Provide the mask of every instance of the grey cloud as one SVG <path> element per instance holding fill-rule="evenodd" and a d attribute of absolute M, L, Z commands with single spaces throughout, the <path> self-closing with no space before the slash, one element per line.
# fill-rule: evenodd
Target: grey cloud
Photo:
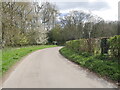
<path fill-rule="evenodd" d="M 83 8 L 91 10 L 97 10 L 106 9 L 110 8 L 108 4 L 105 2 L 91 2 L 93 3 L 87 2 L 56 2 L 56 4 L 60 10 L 63 10 L 77 8 Z"/>

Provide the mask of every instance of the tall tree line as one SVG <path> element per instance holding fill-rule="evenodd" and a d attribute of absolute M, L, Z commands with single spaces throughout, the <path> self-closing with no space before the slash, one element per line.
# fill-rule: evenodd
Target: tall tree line
<path fill-rule="evenodd" d="M 55 20 L 57 12 L 56 7 L 52 4 L 48 2 L 45 2 L 40 5 L 38 2 L 2 2 L 2 21 L 1 19 L 2 25 L 2 44 L 5 46 L 18 46 L 27 45 L 42 44 L 46 44 L 48 38 L 46 33 L 49 32 L 45 29 L 52 24 L 49 22 Z M 51 17 L 52 16 L 54 17 Z"/>
<path fill-rule="evenodd" d="M 44 2 L 40 4 L 37 2 L 2 2 L 0 6 L 1 6 L 1 24 L 2 30 L 0 30 L 0 31 L 2 34 L 0 36 L 2 38 L 1 41 L 2 45 L 7 46 L 16 46 L 31 45 L 42 44 L 51 43 L 57 40 L 58 44 L 64 43 L 69 40 L 79 39 L 84 38 L 93 38 L 106 37 L 110 37 L 115 35 L 119 33 L 118 26 L 118 22 L 116 21 L 113 22 L 113 21 L 108 22 L 103 20 L 103 19 L 95 15 L 89 14 L 91 13 L 86 13 L 82 11 L 75 11 L 77 10 L 71 11 L 65 15 L 61 15 L 58 10 L 56 5 L 49 2 Z"/>
<path fill-rule="evenodd" d="M 84 38 L 93 38 L 106 37 L 110 37 L 118 34 L 118 21 L 105 21 L 101 18 L 95 15 L 89 14 L 91 13 L 86 13 L 82 11 L 70 11 L 68 14 L 59 18 L 59 21 L 54 28 L 50 31 L 48 35 L 49 35 L 49 40 L 52 44 L 53 41 L 57 41 L 59 43 L 63 43 L 69 40 L 72 40 Z"/>

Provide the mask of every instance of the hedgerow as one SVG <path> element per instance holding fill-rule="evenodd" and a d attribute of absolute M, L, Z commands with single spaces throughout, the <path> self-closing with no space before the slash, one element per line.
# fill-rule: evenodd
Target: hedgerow
<path fill-rule="evenodd" d="M 70 49 L 66 47 L 65 47 L 61 49 L 60 52 L 61 54 L 70 60 L 78 64 L 83 67 L 85 67 L 101 76 L 114 81 L 119 82 L 120 80 L 120 72 L 119 67 L 120 69 L 120 64 L 114 61 L 107 60 L 98 58 L 99 57 L 89 55 L 86 54 L 85 56 L 81 54 L 76 52 L 75 51 Z M 86 56 L 87 55 L 87 58 Z"/>

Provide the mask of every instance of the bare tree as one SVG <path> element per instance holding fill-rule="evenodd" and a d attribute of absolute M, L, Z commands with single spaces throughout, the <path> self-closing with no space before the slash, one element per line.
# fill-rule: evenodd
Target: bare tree
<path fill-rule="evenodd" d="M 43 8 L 42 8 L 41 12 L 42 18 L 41 16 L 42 20 L 42 23 L 44 23 L 44 29 L 45 27 L 48 31 L 49 30 L 55 26 L 56 16 L 57 18 L 58 12 L 58 11 L 55 5 L 48 2 L 43 2 L 45 3 L 42 3 Z"/>

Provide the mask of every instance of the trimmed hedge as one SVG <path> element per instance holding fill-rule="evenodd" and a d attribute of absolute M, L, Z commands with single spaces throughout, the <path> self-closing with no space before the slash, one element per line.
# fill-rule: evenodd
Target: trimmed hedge
<path fill-rule="evenodd" d="M 120 72 L 119 67 L 120 69 L 120 64 L 116 63 L 118 62 L 112 61 L 99 59 L 98 57 L 89 55 L 89 53 L 87 56 L 87 53 L 79 54 L 74 51 L 73 50 L 66 47 L 65 47 L 61 49 L 60 48 L 60 53 L 67 58 L 72 61 L 80 65 L 81 66 L 85 67 L 89 69 L 90 69 L 90 70 L 95 72 L 103 77 L 105 77 L 111 80 L 120 82 Z"/>
<path fill-rule="evenodd" d="M 75 40 L 67 41 L 66 43 L 66 47 L 67 47 L 73 50 L 78 53 L 87 52 L 93 54 L 99 54 L 100 52 L 100 39 L 78 39 L 80 40 Z"/>
<path fill-rule="evenodd" d="M 66 42 L 66 47 L 78 53 L 81 53 L 86 52 L 94 55 L 99 54 L 103 54 L 101 55 L 107 54 L 114 57 L 119 57 L 120 59 L 120 35 L 116 35 L 116 36 L 109 38 L 100 38 L 86 39 L 73 40 L 69 41 Z"/>
<path fill-rule="evenodd" d="M 110 49 L 111 55 L 120 59 L 120 35 L 115 35 L 117 36 L 112 37 L 109 39 Z"/>

